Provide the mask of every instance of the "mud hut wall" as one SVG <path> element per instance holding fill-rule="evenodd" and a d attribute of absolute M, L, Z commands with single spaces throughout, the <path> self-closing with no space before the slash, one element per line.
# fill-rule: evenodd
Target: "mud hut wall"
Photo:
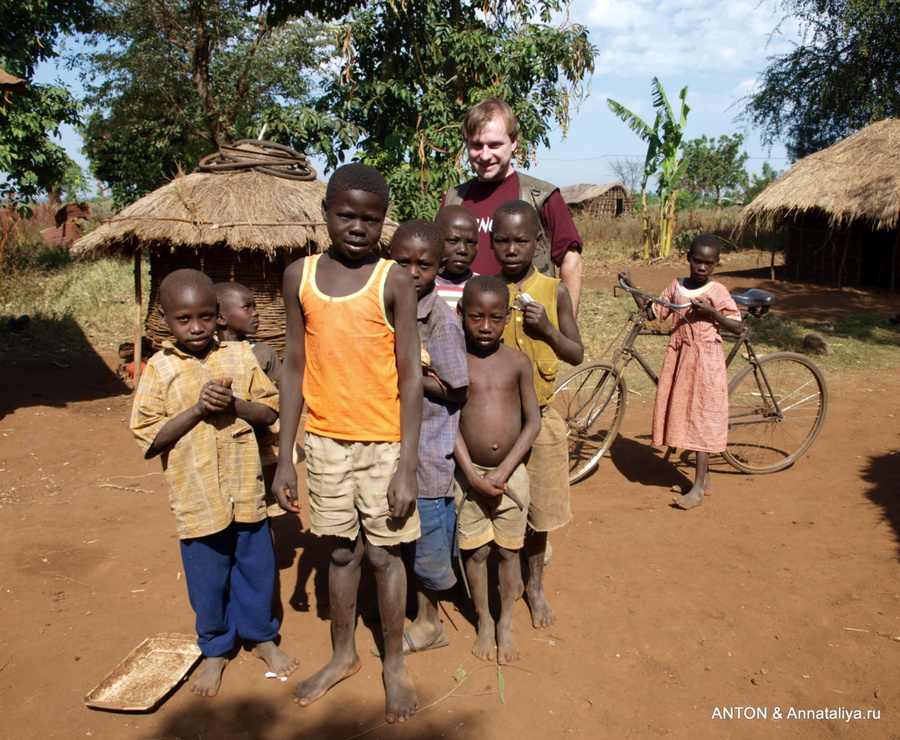
<path fill-rule="evenodd" d="M 285 267 L 293 260 L 308 254 L 306 250 L 281 250 L 273 262 L 264 251 L 240 252 L 218 249 L 203 249 L 197 250 L 182 248 L 171 251 L 166 248 L 150 250 L 150 286 L 148 311 L 145 322 L 146 334 L 155 348 L 159 349 L 165 340 L 173 341 L 173 337 L 158 313 L 160 284 L 164 277 L 174 270 L 188 268 L 200 270 L 210 276 L 214 283 L 234 281 L 245 285 L 254 295 L 260 318 L 260 328 L 254 338 L 269 344 L 283 357 L 285 346 L 285 314 L 282 290 L 282 280 Z"/>
<path fill-rule="evenodd" d="M 611 188 L 601 195 L 578 203 L 569 203 L 570 213 L 580 213 L 595 219 L 610 219 L 625 214 L 635 213 L 634 198 L 620 188 Z"/>

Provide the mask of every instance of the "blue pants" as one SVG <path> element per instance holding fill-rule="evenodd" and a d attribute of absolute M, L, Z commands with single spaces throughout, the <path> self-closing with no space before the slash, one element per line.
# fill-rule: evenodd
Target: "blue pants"
<path fill-rule="evenodd" d="M 250 641 L 261 642 L 272 640 L 278 635 L 279 625 L 272 612 L 275 571 L 274 551 L 267 520 L 251 524 L 233 522 L 225 529 L 209 536 L 181 540 L 181 551 L 190 603 L 195 612 L 199 647 L 205 657 L 220 657 L 233 649 L 239 636 Z"/>
<path fill-rule="evenodd" d="M 452 588 L 456 582 L 452 560 L 458 551 L 455 539 L 456 523 L 455 504 L 453 496 L 434 499 L 417 499 L 417 505 L 421 526 L 421 536 L 413 542 L 403 543 L 402 548 L 405 560 L 412 565 L 413 571 L 422 586 L 433 591 L 442 591 Z"/>

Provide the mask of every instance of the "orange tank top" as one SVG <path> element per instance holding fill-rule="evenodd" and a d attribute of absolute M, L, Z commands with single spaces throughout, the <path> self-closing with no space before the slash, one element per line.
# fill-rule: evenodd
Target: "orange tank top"
<path fill-rule="evenodd" d="M 316 285 L 316 270 L 321 254 L 306 258 L 299 294 L 305 322 L 306 366 L 303 385 L 303 395 L 307 405 L 306 430 L 320 436 L 349 441 L 400 442 L 400 408 L 394 332 L 384 313 L 384 284 L 393 261 L 380 259 L 364 287 L 351 295 L 336 297 L 325 295 Z"/>

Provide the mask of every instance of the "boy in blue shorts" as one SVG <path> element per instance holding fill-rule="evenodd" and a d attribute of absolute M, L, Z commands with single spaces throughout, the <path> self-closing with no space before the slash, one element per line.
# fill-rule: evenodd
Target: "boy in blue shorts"
<path fill-rule="evenodd" d="M 201 697 L 216 696 L 228 656 L 240 637 L 257 643 L 252 652 L 266 661 L 273 672 L 284 677 L 294 671 L 298 662 L 275 647 L 279 624 L 271 611 L 276 571 L 273 547 L 267 524 L 262 473 L 252 426 L 272 424 L 277 418 L 277 390 L 258 365 L 250 348 L 241 342 L 219 345 L 215 339 L 217 304 L 213 282 L 200 271 L 185 269 L 168 274 L 160 284 L 160 314 L 177 341 L 150 358 L 135 397 L 130 426 L 147 459 L 160 454 L 169 489 L 169 502 L 176 519 L 189 598 L 195 612 L 199 646 L 206 660 L 190 689 Z"/>
<path fill-rule="evenodd" d="M 533 627 L 540 628 L 554 624 L 556 616 L 546 599 L 543 586 L 543 573 L 549 532 L 566 525 L 572 518 L 569 501 L 567 429 L 565 422 L 552 405 L 560 360 L 576 366 L 583 361 L 584 351 L 574 314 L 572 300 L 564 283 L 536 272 L 531 263 L 541 242 L 541 227 L 537 212 L 531 204 L 521 200 L 503 202 L 495 211 L 492 230 L 492 250 L 501 267 L 500 277 L 509 287 L 513 318 L 505 328 L 501 341 L 506 345 L 524 352 L 533 363 L 534 385 L 541 411 L 541 431 L 533 445 L 527 468 L 531 483 L 531 492 L 525 550 L 528 571 L 525 594 L 531 610 Z"/>
<path fill-rule="evenodd" d="M 435 277 L 444 262 L 444 237 L 438 226 L 419 218 L 402 224 L 395 233 L 391 245 L 391 257 L 412 276 L 417 292 L 417 321 L 420 341 L 425 350 L 423 358 L 424 403 L 417 470 L 418 490 L 417 507 L 421 523 L 422 536 L 418 540 L 404 545 L 404 556 L 411 565 L 416 580 L 417 617 L 403 632 L 406 652 L 419 652 L 448 645 L 438 611 L 438 593 L 452 588 L 457 583 L 452 564 L 456 523 L 453 486 L 455 464 L 453 454 L 461 405 L 466 399 L 468 380 L 464 334 L 457 315 L 440 296 L 435 286 Z"/>
<path fill-rule="evenodd" d="M 419 538 L 416 471 L 423 398 L 421 356 L 416 321 L 416 293 L 411 276 L 399 266 L 372 253 L 380 237 L 388 205 L 388 187 L 383 175 L 368 165 L 352 164 L 336 169 L 328 184 L 322 210 L 332 245 L 327 252 L 296 261 L 285 270 L 286 346 L 280 389 L 281 419 L 279 458 L 273 488 L 281 507 L 298 514 L 296 473 L 291 455 L 304 400 L 307 406 L 305 444 L 312 533 L 330 538 L 329 588 L 333 655 L 328 664 L 296 687 L 293 700 L 303 707 L 322 697 L 332 686 L 357 672 L 361 666 L 355 643 L 356 604 L 363 554 L 374 568 L 384 640 L 383 676 L 387 723 L 407 721 L 419 709 L 416 691 L 403 655 L 403 629 L 406 601 L 406 576 L 399 545 Z"/>

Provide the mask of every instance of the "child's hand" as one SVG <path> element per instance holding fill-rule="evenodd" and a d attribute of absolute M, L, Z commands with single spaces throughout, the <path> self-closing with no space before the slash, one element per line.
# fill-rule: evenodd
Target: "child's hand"
<path fill-rule="evenodd" d="M 405 518 L 415 509 L 418 492 L 418 485 L 414 468 L 411 475 L 398 471 L 391 480 L 388 490 L 388 500 L 391 518 Z"/>
<path fill-rule="evenodd" d="M 211 413 L 226 411 L 230 407 L 233 402 L 234 396 L 231 389 L 232 383 L 232 378 L 227 378 L 223 379 L 214 379 L 207 382 L 201 390 L 200 398 L 198 403 L 201 413 L 205 416 Z"/>
<path fill-rule="evenodd" d="M 272 486 L 272 491 L 282 509 L 289 512 L 300 514 L 301 508 L 298 502 L 297 491 L 297 478 L 296 471 L 292 460 L 283 465 L 279 464 L 274 475 Z"/>
<path fill-rule="evenodd" d="M 705 315 L 712 317 L 716 317 L 717 312 L 709 301 L 702 297 L 700 297 L 691 299 L 692 306 Z"/>
<path fill-rule="evenodd" d="M 618 276 L 620 280 L 630 287 L 634 288 L 636 287 L 633 280 L 629 270 L 625 269 L 618 272 Z"/>
<path fill-rule="evenodd" d="M 490 473 L 483 476 L 476 476 L 473 480 L 469 481 L 472 488 L 476 493 L 489 499 L 496 499 L 503 495 L 507 488 L 506 484 L 499 481 L 494 478 L 490 477 Z"/>
<path fill-rule="evenodd" d="M 553 326 L 549 318 L 543 305 L 534 300 L 528 303 L 523 312 L 523 318 L 524 324 L 544 336 L 548 336 L 553 329 Z"/>

